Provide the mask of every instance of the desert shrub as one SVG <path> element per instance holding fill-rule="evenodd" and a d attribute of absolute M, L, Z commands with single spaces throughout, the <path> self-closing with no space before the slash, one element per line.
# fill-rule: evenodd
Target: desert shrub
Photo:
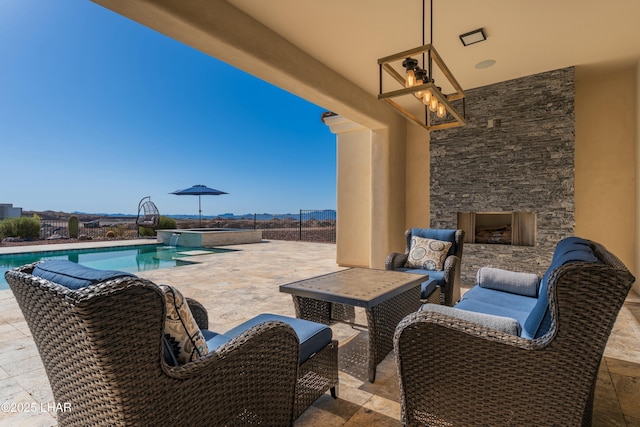
<path fill-rule="evenodd" d="M 4 237 L 17 237 L 17 221 L 13 219 L 6 219 L 0 222 L 0 235 Z"/>
<path fill-rule="evenodd" d="M 159 224 L 155 229 L 144 227 L 139 227 L 139 235 L 145 237 L 152 237 L 157 235 L 156 229 L 177 229 L 177 224 L 175 219 L 169 217 L 163 216 L 159 216 Z"/>
<path fill-rule="evenodd" d="M 35 215 L 32 217 L 23 217 L 6 219 L 0 222 L 0 234 L 4 237 L 18 237 L 24 239 L 38 239 L 40 235 L 41 222 L 39 216 Z"/>
<path fill-rule="evenodd" d="M 138 232 L 139 236 L 144 237 L 152 237 L 156 235 L 156 233 L 154 229 L 146 227 L 138 227 Z"/>
<path fill-rule="evenodd" d="M 108 230 L 105 235 L 106 237 L 111 238 L 115 237 L 122 238 L 128 237 L 128 230 L 125 224 L 119 224 L 114 226 L 110 226 Z"/>
<path fill-rule="evenodd" d="M 177 228 L 177 224 L 175 219 L 165 216 L 160 216 L 159 221 L 158 229 L 175 229 Z"/>
<path fill-rule="evenodd" d="M 174 230 L 179 227 L 178 226 L 175 219 L 165 216 L 160 215 L 160 219 L 158 222 L 158 230 Z"/>
<path fill-rule="evenodd" d="M 27 217 L 20 217 L 18 220 L 18 231 L 19 237 L 30 239 L 38 239 L 40 236 L 41 223 L 40 219 L 36 216 L 31 218 Z"/>

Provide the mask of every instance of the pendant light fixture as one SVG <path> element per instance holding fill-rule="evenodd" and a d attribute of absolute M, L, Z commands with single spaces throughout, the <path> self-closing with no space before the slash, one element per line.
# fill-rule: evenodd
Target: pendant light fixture
<path fill-rule="evenodd" d="M 426 0 L 423 0 L 422 15 L 422 46 L 378 59 L 379 69 L 379 83 L 380 91 L 377 99 L 383 100 L 395 108 L 399 113 L 423 127 L 428 131 L 465 125 L 465 93 L 433 46 L 433 0 L 430 0 L 430 43 L 425 45 L 425 6 Z M 383 92 L 383 81 L 385 75 L 391 76 L 393 80 L 403 87 L 387 92 Z M 407 103 L 394 101 L 398 97 L 422 104 L 420 111 L 424 110 L 424 118 L 420 117 L 422 113 L 414 114 L 415 108 L 409 107 Z M 445 94 L 440 86 L 437 86 L 434 77 L 437 73 L 438 78 L 443 78 L 452 89 L 451 93 Z M 453 106 L 452 101 L 461 101 L 462 109 L 462 114 Z M 422 56 L 422 63 L 413 56 Z"/>

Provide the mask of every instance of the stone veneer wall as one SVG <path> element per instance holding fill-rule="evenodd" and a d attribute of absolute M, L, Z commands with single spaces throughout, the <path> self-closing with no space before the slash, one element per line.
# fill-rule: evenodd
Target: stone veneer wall
<path fill-rule="evenodd" d="M 534 247 L 464 243 L 461 278 L 463 284 L 474 284 L 477 269 L 486 266 L 543 274 L 550 262 L 552 253 L 558 240 L 574 233 L 574 68 L 570 67 L 466 91 L 468 125 L 461 127 L 431 132 L 431 228 L 457 228 L 457 212 L 505 212 L 518 211 L 537 212 L 537 239 Z M 488 127 L 489 120 L 501 120 L 500 127 Z"/>

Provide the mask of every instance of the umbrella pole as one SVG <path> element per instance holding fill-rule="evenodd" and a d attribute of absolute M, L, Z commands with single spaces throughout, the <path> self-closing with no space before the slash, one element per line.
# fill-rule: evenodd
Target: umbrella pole
<path fill-rule="evenodd" d="M 200 229 L 202 227 L 201 216 L 201 195 L 198 195 L 199 199 L 199 225 Z"/>

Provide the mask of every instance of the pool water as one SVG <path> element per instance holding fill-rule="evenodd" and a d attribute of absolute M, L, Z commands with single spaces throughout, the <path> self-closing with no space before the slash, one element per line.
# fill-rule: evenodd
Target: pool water
<path fill-rule="evenodd" d="M 141 245 L 104 248 L 93 248 L 0 255 L 0 289 L 10 289 L 3 275 L 7 270 L 27 264 L 42 260 L 55 259 L 65 259 L 93 268 L 103 270 L 118 270 L 133 273 L 164 268 L 170 268 L 197 263 L 197 256 L 206 254 L 232 251 L 231 249 L 175 247 L 158 244 L 156 245 Z"/>

